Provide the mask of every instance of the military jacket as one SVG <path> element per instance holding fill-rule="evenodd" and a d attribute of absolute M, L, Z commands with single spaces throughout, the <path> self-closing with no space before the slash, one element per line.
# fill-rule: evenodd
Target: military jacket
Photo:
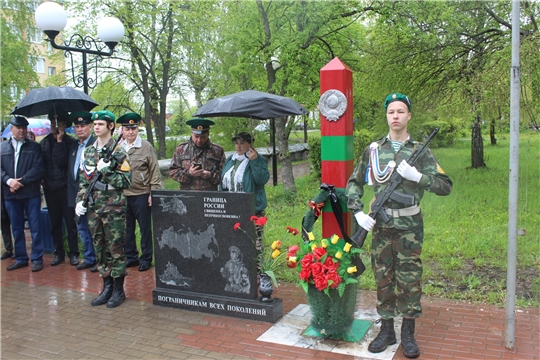
<path fill-rule="evenodd" d="M 102 176 L 100 181 L 115 188 L 102 191 L 96 189 L 92 196 L 94 204 L 89 203 L 88 209 L 97 213 L 125 213 L 127 201 L 123 190 L 131 187 L 131 170 L 128 155 L 122 147 L 118 146 L 114 151 L 110 166 L 102 169 Z M 97 164 L 101 158 L 105 157 L 108 148 L 114 144 L 114 140 L 112 137 L 107 144 L 100 149 L 97 148 L 97 141 L 92 145 L 86 148 L 83 153 L 81 161 L 80 189 L 77 195 L 77 202 L 82 201 L 90 183 L 94 177 L 98 175 Z"/>
<path fill-rule="evenodd" d="M 396 189 L 396 191 L 414 196 L 416 205 L 419 205 L 425 190 L 443 196 L 450 194 L 453 185 L 451 179 L 442 170 L 430 149 L 426 148 L 413 166 L 423 175 L 419 183 L 403 179 Z M 354 213 L 362 211 L 364 205 L 361 199 L 364 194 L 364 187 L 367 183 L 366 175 L 370 164 L 370 147 L 368 146 L 365 150 L 360 161 L 355 168 L 347 183 L 346 192 L 348 199 L 348 207 Z M 423 145 L 410 139 L 406 141 L 398 152 L 394 152 L 391 142 L 387 136 L 377 141 L 379 153 L 379 165 L 382 170 L 392 159 L 396 164 L 396 169 L 402 160 L 408 159 L 417 147 Z M 422 212 L 417 214 L 412 216 L 402 216 L 395 218 L 389 214 L 390 221 L 386 223 L 382 220 L 381 216 L 377 214 L 375 227 L 394 228 L 403 230 L 412 229 L 422 225 Z M 376 197 L 383 191 L 388 182 L 380 184 L 373 180 L 373 190 Z M 388 208 L 393 209 L 407 208 L 408 206 L 389 199 Z"/>
<path fill-rule="evenodd" d="M 209 139 L 206 144 L 201 147 L 196 147 L 191 138 L 188 141 L 177 146 L 174 153 L 169 170 L 171 178 L 179 182 L 181 190 L 196 190 L 217 191 L 219 185 L 221 180 L 221 175 L 225 160 L 225 155 L 222 147 L 212 143 Z M 189 173 L 189 169 L 193 163 L 201 163 L 205 171 L 210 171 L 211 175 L 210 179 L 204 179 L 200 177 L 192 177 Z"/>

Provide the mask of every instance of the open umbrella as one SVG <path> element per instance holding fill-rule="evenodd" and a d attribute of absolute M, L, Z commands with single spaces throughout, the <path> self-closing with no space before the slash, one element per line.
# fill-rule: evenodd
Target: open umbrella
<path fill-rule="evenodd" d="M 29 125 L 27 126 L 27 130 L 34 132 L 37 137 L 46 135 L 50 133 L 50 121 L 48 120 L 33 118 L 28 118 Z M 8 138 L 12 136 L 11 129 L 9 125 L 2 133 L 2 138 Z"/>
<path fill-rule="evenodd" d="M 218 117 L 223 116 L 252 118 L 262 120 L 286 116 L 308 114 L 307 110 L 292 98 L 285 97 L 254 90 L 247 90 L 241 92 L 228 95 L 218 98 L 212 99 L 197 110 L 194 115 L 202 117 Z M 272 159 L 273 181 L 274 186 L 277 185 L 277 169 L 275 139 L 275 126 L 272 120 L 272 130 L 273 148 Z"/>
<path fill-rule="evenodd" d="M 301 115 L 309 112 L 294 99 L 254 90 L 247 90 L 241 92 L 228 95 L 218 98 L 212 99 L 197 110 L 194 115 L 201 117 L 216 117 L 223 116 L 252 118 L 262 120 L 291 115 Z"/>
<path fill-rule="evenodd" d="M 98 105 L 93 99 L 83 92 L 67 86 L 62 87 L 54 86 L 50 86 L 45 88 L 40 88 L 31 90 L 15 107 L 11 114 L 29 117 L 45 115 L 53 108 L 60 108 L 68 112 L 79 111 L 89 111 Z"/>

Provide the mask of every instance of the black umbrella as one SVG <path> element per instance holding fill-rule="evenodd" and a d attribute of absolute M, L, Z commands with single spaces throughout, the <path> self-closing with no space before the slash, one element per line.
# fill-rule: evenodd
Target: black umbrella
<path fill-rule="evenodd" d="M 50 86 L 45 88 L 40 88 L 31 90 L 15 107 L 11 114 L 16 115 L 21 115 L 27 117 L 31 117 L 48 114 L 52 108 L 60 108 L 68 112 L 79 111 L 89 111 L 98 105 L 93 99 L 83 92 L 67 86 L 62 87 L 54 86 Z"/>
<path fill-rule="evenodd" d="M 232 94 L 217 98 L 211 100 L 201 107 L 195 112 L 194 116 L 205 117 L 218 117 L 223 116 L 252 118 L 261 120 L 272 119 L 272 134 L 273 150 L 272 159 L 273 181 L 274 186 L 277 185 L 277 167 L 275 141 L 275 129 L 274 118 L 293 115 L 300 115 L 309 113 L 306 109 L 293 99 L 268 93 L 252 90 L 248 90 Z"/>
<path fill-rule="evenodd" d="M 248 90 L 237 93 L 228 95 L 218 98 L 212 99 L 197 110 L 194 115 L 201 117 L 217 117 L 221 116 L 253 118 L 263 120 L 292 115 L 300 115 L 308 113 L 306 109 L 293 99 L 268 93 L 252 90 Z"/>

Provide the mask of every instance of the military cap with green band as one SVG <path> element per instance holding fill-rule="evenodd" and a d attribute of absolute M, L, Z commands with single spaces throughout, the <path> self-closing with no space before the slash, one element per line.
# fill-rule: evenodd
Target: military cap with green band
<path fill-rule="evenodd" d="M 93 121 L 98 120 L 104 120 L 108 122 L 114 122 L 116 118 L 114 114 L 112 112 L 105 110 L 101 110 L 103 111 L 99 111 L 93 112 L 92 117 L 92 119 Z"/>
<path fill-rule="evenodd" d="M 70 113 L 70 119 L 74 124 L 75 125 L 80 125 L 91 124 L 92 122 L 92 113 L 91 113 L 87 111 L 79 111 L 75 112 Z"/>
<path fill-rule="evenodd" d="M 141 119 L 141 115 L 138 114 L 133 112 L 130 112 L 120 116 L 116 122 L 122 126 L 128 127 L 129 128 L 138 127 L 140 123 Z"/>
<path fill-rule="evenodd" d="M 398 93 L 392 93 L 387 96 L 385 100 L 384 106 L 385 110 L 386 111 L 389 104 L 395 101 L 399 101 L 405 103 L 410 111 L 412 111 L 412 101 L 405 95 Z"/>
<path fill-rule="evenodd" d="M 192 132 L 193 133 L 197 135 L 202 135 L 200 134 L 208 133 L 210 129 L 210 126 L 215 125 L 215 122 L 211 120 L 202 118 L 193 118 L 187 121 L 186 120 L 186 124 L 191 126 Z"/>

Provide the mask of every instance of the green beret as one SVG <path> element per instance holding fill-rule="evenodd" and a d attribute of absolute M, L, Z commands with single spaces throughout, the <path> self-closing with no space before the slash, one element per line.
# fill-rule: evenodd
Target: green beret
<path fill-rule="evenodd" d="M 92 117 L 93 121 L 98 120 L 105 120 L 108 122 L 114 122 L 116 118 L 114 114 L 112 112 L 105 110 L 101 110 L 103 111 L 99 111 L 93 112 Z"/>
<path fill-rule="evenodd" d="M 92 124 L 92 115 L 90 112 L 86 111 L 78 111 L 76 112 L 72 112 L 70 115 L 70 120 L 76 125 Z"/>
<path fill-rule="evenodd" d="M 210 126 L 215 125 L 214 121 L 208 119 L 200 118 L 193 118 L 187 121 L 186 120 L 186 124 L 190 125 L 193 133 L 198 135 L 202 134 L 207 133 L 209 132 Z"/>
<path fill-rule="evenodd" d="M 20 116 L 13 116 L 10 120 L 10 124 L 16 126 L 20 127 L 21 126 L 28 126 L 29 124 L 28 120 L 24 117 Z"/>
<path fill-rule="evenodd" d="M 387 96 L 385 100 L 384 106 L 385 110 L 386 111 L 389 104 L 395 101 L 400 101 L 406 104 L 410 112 L 411 110 L 412 112 L 412 101 L 405 95 L 398 93 L 392 93 Z"/>
<path fill-rule="evenodd" d="M 56 119 L 57 122 L 62 122 L 66 124 L 66 127 L 70 127 L 72 124 L 72 122 L 69 115 L 66 111 L 61 108 L 55 107 L 53 107 L 48 113 L 48 119 L 52 121 L 52 120 Z"/>
<path fill-rule="evenodd" d="M 139 124 L 141 120 L 141 116 L 139 114 L 132 112 L 125 114 L 118 118 L 116 122 L 122 126 L 129 127 L 129 128 L 134 127 L 138 127 Z"/>

